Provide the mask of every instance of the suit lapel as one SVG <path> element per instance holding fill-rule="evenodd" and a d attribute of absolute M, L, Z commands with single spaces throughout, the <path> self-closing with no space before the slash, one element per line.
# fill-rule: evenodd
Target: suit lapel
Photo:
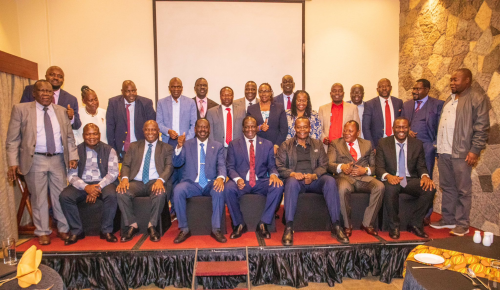
<path fill-rule="evenodd" d="M 57 105 L 62 106 L 64 107 L 65 93 L 65 91 L 61 89 L 60 90 L 60 91 L 58 99 Z"/>
<path fill-rule="evenodd" d="M 395 171 L 397 171 L 397 154 L 395 142 L 395 137 L 391 135 L 389 145 L 389 149 L 391 154 L 388 156 L 394 156 L 393 158 L 389 158 L 389 162 L 390 162 Z M 398 173 L 396 172 L 395 172 L 396 174 Z"/>
<path fill-rule="evenodd" d="M 35 101 L 31 103 L 28 121 L 28 124 L 29 128 L 32 128 L 33 135 L 32 136 L 36 143 L 37 127 L 37 116 L 36 101 Z"/>
<path fill-rule="evenodd" d="M 376 104 L 375 109 L 378 113 L 379 118 L 378 119 L 380 125 L 381 123 L 382 127 L 382 132 L 384 127 L 383 124 L 385 123 L 383 115 L 383 110 L 382 106 L 380 102 L 379 96 L 376 96 L 377 100 Z"/>
<path fill-rule="evenodd" d="M 246 142 L 247 141 L 243 138 L 240 138 L 238 143 L 240 147 L 241 152 L 244 153 L 244 158 L 248 165 L 249 165 L 249 153 L 247 149 Z M 257 138 L 254 139 L 257 140 Z"/>
<path fill-rule="evenodd" d="M 195 169 L 195 173 L 197 176 L 198 172 L 198 167 L 199 163 L 198 156 L 198 146 L 197 148 L 198 141 L 196 137 L 194 139 L 190 139 L 195 141 L 191 143 L 194 144 L 189 148 L 189 152 L 187 152 L 185 153 L 191 155 L 194 159 Z M 186 155 L 186 159 L 187 161 L 187 157 Z"/>
<path fill-rule="evenodd" d="M 65 111 L 57 110 L 54 104 L 52 106 L 55 112 L 57 119 L 57 120 L 59 123 L 60 130 L 61 134 L 61 138 L 64 139 L 64 136 L 67 136 L 67 127 L 63 125 L 64 123 L 64 118 L 67 118 L 66 114 L 63 112 Z"/>
<path fill-rule="evenodd" d="M 344 139 L 342 137 L 340 140 L 341 144 L 339 149 L 344 151 L 343 154 L 352 161 L 355 162 L 355 161 L 351 154 L 350 153 L 349 148 L 348 148 L 346 143 Z"/>
<path fill-rule="evenodd" d="M 260 109 L 260 105 L 256 107 L 259 108 L 255 111 L 257 111 L 257 116 L 253 116 L 256 118 L 257 122 L 257 124 L 261 124 L 265 122 L 264 121 L 262 117 L 262 113 Z"/>
<path fill-rule="evenodd" d="M 127 125 L 127 117 L 124 98 L 123 96 L 120 96 L 119 100 L 118 98 L 117 110 L 119 114 L 122 118 L 125 125 Z"/>
<path fill-rule="evenodd" d="M 214 143 L 210 140 L 208 138 L 208 140 L 205 152 L 206 152 L 205 165 L 205 173 L 207 173 L 208 168 L 215 165 L 216 163 L 215 161 L 217 157 L 216 155 L 217 155 L 214 148 Z"/>
<path fill-rule="evenodd" d="M 162 149 L 161 142 L 163 141 L 157 140 L 157 142 L 154 154 L 155 160 L 155 166 L 158 173 L 160 173 L 161 163 L 161 155 Z"/>
<path fill-rule="evenodd" d="M 170 128 L 172 128 L 173 124 L 172 116 L 173 116 L 172 98 L 171 96 L 170 96 L 168 96 L 166 100 L 166 110 L 169 114 L 168 113 L 169 118 L 167 122 L 167 126 Z M 182 108 L 182 103 L 181 105 L 181 110 Z"/>
<path fill-rule="evenodd" d="M 366 143 L 364 139 L 358 138 L 358 142 L 360 149 L 361 156 L 358 159 L 358 160 L 363 157 L 370 154 L 369 148 L 371 145 L 371 143 L 367 142 Z"/>
<path fill-rule="evenodd" d="M 411 102 L 410 101 L 411 106 L 408 111 L 409 111 L 408 117 L 410 121 L 412 120 L 415 108 L 415 101 Z"/>

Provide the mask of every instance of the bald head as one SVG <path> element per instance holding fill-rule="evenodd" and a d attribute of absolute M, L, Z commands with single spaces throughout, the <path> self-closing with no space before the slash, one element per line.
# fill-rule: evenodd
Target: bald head
<path fill-rule="evenodd" d="M 173 99 L 176 100 L 181 96 L 183 89 L 182 81 L 177 77 L 175 77 L 170 80 L 169 85 L 168 87 L 170 92 Z"/>
<path fill-rule="evenodd" d="M 89 123 L 85 125 L 83 129 L 83 131 L 84 135 L 86 131 L 90 129 L 98 130 L 97 131 L 99 134 L 100 132 L 99 128 L 96 124 L 92 123 Z"/>

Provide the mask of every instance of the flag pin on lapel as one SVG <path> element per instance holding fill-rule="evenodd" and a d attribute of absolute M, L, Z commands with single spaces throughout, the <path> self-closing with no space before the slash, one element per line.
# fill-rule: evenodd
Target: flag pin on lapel
<path fill-rule="evenodd" d="M 262 144 L 262 142 L 259 142 L 259 144 Z"/>
<path fill-rule="evenodd" d="M 213 149 L 214 149 L 213 145 L 212 148 Z"/>

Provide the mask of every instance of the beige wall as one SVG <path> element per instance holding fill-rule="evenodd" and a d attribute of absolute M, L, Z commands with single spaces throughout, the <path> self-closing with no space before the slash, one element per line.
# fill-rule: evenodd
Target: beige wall
<path fill-rule="evenodd" d="M 16 1 L 14 0 L 3 0 L 0 4 L 0 50 L 14 55 L 19 56 L 21 52 L 20 46 L 19 35 L 19 28 L 18 23 Z"/>

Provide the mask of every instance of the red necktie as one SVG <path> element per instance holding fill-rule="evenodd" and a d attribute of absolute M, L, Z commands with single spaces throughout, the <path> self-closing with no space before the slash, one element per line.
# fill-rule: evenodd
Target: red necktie
<path fill-rule="evenodd" d="M 229 144 L 232 140 L 232 121 L 231 110 L 230 108 L 226 108 L 227 112 L 228 110 L 227 116 L 226 133 L 226 144 L 230 145 Z"/>
<path fill-rule="evenodd" d="M 254 149 L 253 140 L 249 140 L 250 144 L 250 151 L 249 156 L 250 154 L 250 159 L 249 180 L 249 185 L 253 188 L 256 184 L 255 165 L 255 153 Z"/>
<path fill-rule="evenodd" d="M 354 143 L 352 142 L 349 143 L 350 148 L 349 151 L 354 160 L 357 161 L 357 153 L 353 147 Z"/>
<path fill-rule="evenodd" d="M 205 113 L 203 104 L 204 102 L 204 100 L 200 100 L 199 102 L 200 104 L 200 108 L 199 113 L 200 111 L 200 117 L 203 118 L 205 117 Z"/>
<path fill-rule="evenodd" d="M 126 137 L 124 145 L 124 151 L 127 152 L 130 144 L 130 117 L 129 106 L 130 108 L 131 104 L 126 104 L 127 122 L 127 128 Z"/>
<path fill-rule="evenodd" d="M 56 102 L 55 101 L 55 97 L 56 93 L 54 92 L 52 100 L 52 103 L 55 104 Z"/>
<path fill-rule="evenodd" d="M 417 108 L 415 109 L 415 113 L 417 113 L 420 109 L 420 108 L 422 101 L 416 101 L 417 103 Z"/>
<path fill-rule="evenodd" d="M 388 100 L 386 100 L 385 103 L 385 114 L 386 134 L 387 136 L 391 136 L 393 134 L 392 131 L 392 127 L 390 107 L 389 108 Z"/>
<path fill-rule="evenodd" d="M 288 97 L 287 105 L 287 109 L 290 110 L 291 108 L 291 104 L 290 97 Z"/>

